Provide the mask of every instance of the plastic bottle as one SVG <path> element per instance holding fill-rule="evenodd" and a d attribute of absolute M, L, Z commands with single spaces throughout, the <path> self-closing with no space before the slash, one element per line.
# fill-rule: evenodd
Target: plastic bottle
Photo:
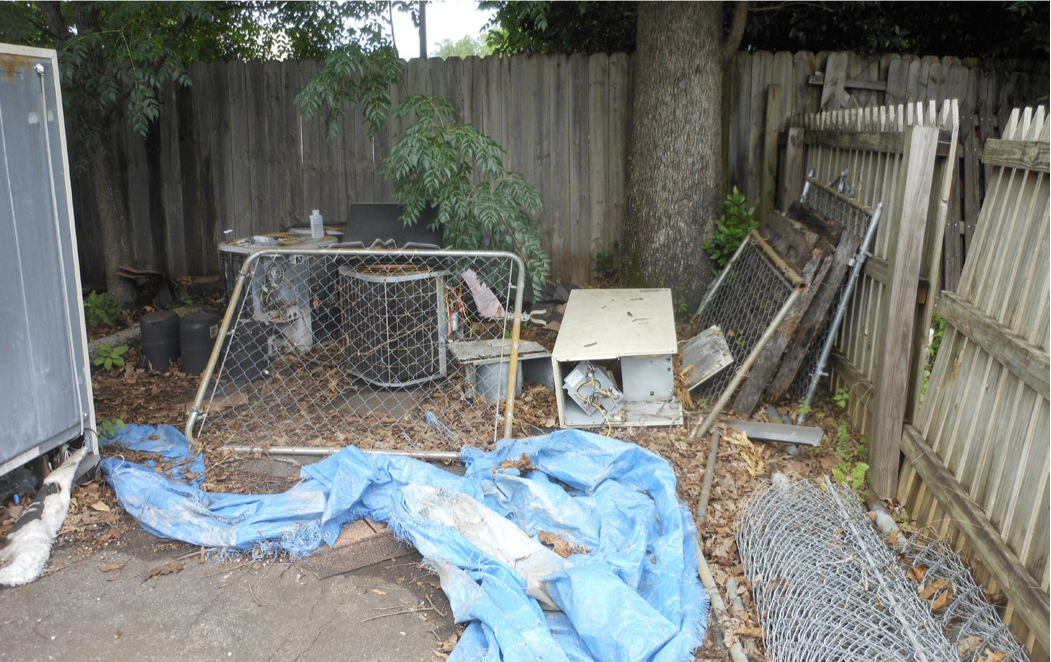
<path fill-rule="evenodd" d="M 324 229 L 322 216 L 318 210 L 315 208 L 310 216 L 311 237 L 315 239 L 321 239 L 325 234 L 325 229 Z"/>

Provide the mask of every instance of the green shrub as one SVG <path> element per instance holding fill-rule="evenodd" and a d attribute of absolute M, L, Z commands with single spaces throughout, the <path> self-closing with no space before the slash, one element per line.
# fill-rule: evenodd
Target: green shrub
<path fill-rule="evenodd" d="M 99 348 L 97 357 L 93 361 L 94 365 L 103 366 L 105 370 L 109 371 L 114 367 L 123 367 L 125 364 L 123 354 L 128 351 L 128 346 L 124 345 L 112 347 L 106 343 L 101 343 Z"/>
<path fill-rule="evenodd" d="M 117 320 L 128 315 L 122 303 L 114 299 L 107 293 L 98 294 L 94 289 L 84 300 L 85 319 L 90 327 L 104 326 L 113 326 Z"/>
<path fill-rule="evenodd" d="M 718 266 L 717 272 L 724 268 L 746 237 L 750 229 L 759 227 L 758 223 L 754 218 L 754 206 L 749 207 L 745 197 L 735 185 L 732 193 L 728 195 L 724 202 L 725 212 L 717 221 L 714 234 L 702 245 L 705 251 Z"/>

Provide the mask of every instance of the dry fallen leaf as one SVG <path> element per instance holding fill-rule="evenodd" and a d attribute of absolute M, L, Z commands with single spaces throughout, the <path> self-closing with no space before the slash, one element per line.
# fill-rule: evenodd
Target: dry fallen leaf
<path fill-rule="evenodd" d="M 939 579 L 923 588 L 920 592 L 919 595 L 921 599 L 928 600 L 942 589 L 947 589 L 951 586 L 947 580 L 943 579 Z"/>
<path fill-rule="evenodd" d="M 958 656 L 962 659 L 966 659 L 975 651 L 979 648 L 983 642 L 981 638 L 972 635 L 961 640 L 958 644 Z"/>
<path fill-rule="evenodd" d="M 586 553 L 589 551 L 587 546 L 581 546 L 573 545 L 557 534 L 545 531 L 538 531 L 538 538 L 540 542 L 551 547 L 555 553 L 564 558 L 567 558 L 573 554 L 578 553 Z"/>
<path fill-rule="evenodd" d="M 184 565 L 181 561 L 173 561 L 171 562 L 157 567 L 148 572 L 143 578 L 143 582 L 160 577 L 165 575 L 178 573 L 183 569 Z"/>
<path fill-rule="evenodd" d="M 105 563 L 98 566 L 99 570 L 104 573 L 110 572 L 124 568 L 124 564 L 118 563 Z"/>
<path fill-rule="evenodd" d="M 108 505 L 101 501 L 98 501 L 88 506 L 92 509 L 101 512 L 110 512 L 111 510 Z"/>
<path fill-rule="evenodd" d="M 950 603 L 952 596 L 951 591 L 947 590 L 940 594 L 932 601 L 931 606 L 932 610 L 936 611 L 945 607 Z"/>
<path fill-rule="evenodd" d="M 996 651 L 986 648 L 986 652 L 984 656 L 979 658 L 981 662 L 999 662 L 1007 658 L 1007 654 L 998 650 Z"/>
<path fill-rule="evenodd" d="M 926 574 L 927 570 L 924 566 L 913 566 L 908 572 L 909 577 L 913 579 L 918 582 L 922 582 Z"/>
<path fill-rule="evenodd" d="M 763 638 L 763 633 L 761 628 L 755 627 L 747 627 L 743 628 L 734 629 L 734 635 L 743 636 L 761 639 Z"/>
<path fill-rule="evenodd" d="M 537 470 L 526 453 L 523 453 L 520 459 L 516 460 L 508 460 L 502 463 L 493 470 L 513 468 L 518 470 L 521 472 Z"/>

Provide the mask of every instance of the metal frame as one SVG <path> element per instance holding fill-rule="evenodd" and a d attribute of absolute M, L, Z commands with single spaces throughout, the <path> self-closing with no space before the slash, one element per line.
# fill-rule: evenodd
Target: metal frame
<path fill-rule="evenodd" d="M 879 202 L 874 210 L 860 201 L 843 193 L 848 172 L 845 168 L 839 177 L 830 184 L 825 185 L 814 179 L 814 170 L 809 173 L 800 202 L 809 205 L 808 195 L 813 192 L 828 196 L 860 214 L 867 215 L 869 219 L 862 242 L 849 264 L 851 271 L 826 337 L 804 398 L 804 405 L 799 416 L 798 424 L 804 423 L 807 417 L 806 412 L 811 404 L 819 381 L 828 374 L 825 369 L 849 303 L 867 258 L 871 256 L 870 247 L 875 238 L 884 203 Z M 829 218 L 833 222 L 839 223 L 847 231 L 853 231 L 841 219 Z M 853 196 L 853 190 L 847 190 Z"/>
<path fill-rule="evenodd" d="M 742 364 L 736 368 L 734 376 L 704 419 L 698 423 L 690 433 L 689 438 L 698 438 L 707 433 L 741 382 L 747 375 L 765 346 L 779 327 L 805 286 L 803 279 L 783 261 L 755 229 L 751 229 L 746 240 L 740 246 L 707 293 L 697 311 L 699 316 L 711 302 L 748 245 L 755 246 L 769 266 L 784 282 L 791 292 L 753 347 Z"/>
<path fill-rule="evenodd" d="M 513 420 L 518 361 L 519 342 L 522 317 L 522 303 L 525 286 L 525 266 L 521 258 L 513 253 L 497 251 L 418 250 L 375 250 L 359 248 L 332 248 L 301 250 L 275 248 L 256 252 L 248 256 L 241 268 L 236 282 L 229 298 L 230 303 L 223 318 L 213 350 L 204 372 L 183 431 L 189 440 L 194 441 L 193 431 L 204 411 L 203 405 L 217 368 L 241 301 L 246 281 L 259 261 L 286 255 L 308 254 L 312 257 L 322 256 L 354 258 L 421 258 L 454 259 L 463 258 L 470 259 L 493 258 L 508 260 L 517 268 L 514 309 L 511 316 L 512 323 L 509 362 L 508 392 L 504 402 L 504 436 L 510 438 Z"/>

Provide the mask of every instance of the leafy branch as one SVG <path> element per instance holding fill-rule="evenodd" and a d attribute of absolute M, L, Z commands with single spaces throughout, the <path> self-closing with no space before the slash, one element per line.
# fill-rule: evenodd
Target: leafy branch
<path fill-rule="evenodd" d="M 504 148 L 469 124 L 453 121 L 455 112 L 449 99 L 428 95 L 412 95 L 404 100 L 394 112 L 393 117 L 416 116 L 416 122 L 405 131 L 384 163 L 380 173 L 394 183 L 394 198 L 405 206 L 401 219 L 407 226 L 415 224 L 426 206 L 432 205 L 437 209 L 432 229 L 443 228 L 445 244 L 453 248 L 468 250 L 505 250 L 517 253 L 525 261 L 534 292 L 539 292 L 550 270 L 550 259 L 542 249 L 540 234 L 533 217 L 544 209 L 540 191 L 519 173 L 507 170 L 503 164 Z"/>

